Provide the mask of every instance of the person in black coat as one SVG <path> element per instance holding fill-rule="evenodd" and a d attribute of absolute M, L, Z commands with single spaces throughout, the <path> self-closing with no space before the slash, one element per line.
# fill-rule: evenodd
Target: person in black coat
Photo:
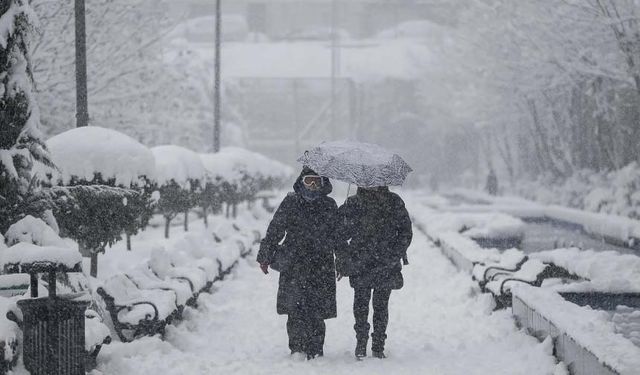
<path fill-rule="evenodd" d="M 402 288 L 404 282 L 401 271 L 402 263 L 408 264 L 406 253 L 412 239 L 412 224 L 402 199 L 386 187 L 366 188 L 359 187 L 355 196 L 349 197 L 338 213 L 341 226 L 338 231 L 337 265 L 338 279 L 348 275 L 351 286 L 354 290 L 354 312 L 357 343 L 355 353 L 358 358 L 366 356 L 366 351 L 369 335 L 370 326 L 368 322 L 369 306 L 373 293 L 373 319 L 372 352 L 375 357 L 385 358 L 384 349 L 388 319 L 388 305 L 391 291 Z"/>
<path fill-rule="evenodd" d="M 287 328 L 291 353 L 305 353 L 308 360 L 323 355 L 325 332 L 324 320 L 336 317 L 336 287 L 334 253 L 336 244 L 334 233 L 336 221 L 337 205 L 328 195 L 332 190 L 332 186 L 328 178 L 319 176 L 315 171 L 305 167 L 293 186 L 294 192 L 287 195 L 281 203 L 268 227 L 265 237 L 261 242 L 257 259 L 263 272 L 267 275 L 269 266 L 280 272 L 277 300 L 277 313 L 283 315 L 288 315 Z"/>

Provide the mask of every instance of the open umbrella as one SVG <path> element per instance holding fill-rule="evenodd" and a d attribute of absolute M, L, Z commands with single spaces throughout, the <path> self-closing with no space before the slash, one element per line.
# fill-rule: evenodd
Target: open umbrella
<path fill-rule="evenodd" d="M 360 187 L 395 186 L 402 185 L 408 174 L 412 169 L 400 156 L 377 145 L 352 141 L 336 141 L 334 142 L 325 142 L 305 152 L 297 161 L 311 168 L 320 175 L 354 184 Z"/>

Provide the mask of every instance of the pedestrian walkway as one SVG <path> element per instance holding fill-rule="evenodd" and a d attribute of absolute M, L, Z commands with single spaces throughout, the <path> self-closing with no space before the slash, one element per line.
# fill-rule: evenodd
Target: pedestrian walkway
<path fill-rule="evenodd" d="M 278 274 L 272 271 L 268 276 L 263 275 L 255 264 L 242 262 L 234 277 L 220 285 L 219 290 L 211 295 L 202 295 L 198 310 L 188 310 L 182 323 L 176 327 L 169 327 L 165 343 L 158 338 L 145 338 L 130 344 L 115 343 L 106 347 L 101 354 L 99 372 L 106 374 L 306 374 L 356 375 L 361 374 L 436 374 L 483 375 L 490 374 L 519 375 L 553 374 L 555 366 L 548 343 L 541 343 L 517 330 L 508 311 L 491 312 L 491 298 L 486 295 L 478 295 L 468 275 L 459 273 L 421 233 L 415 230 L 414 241 L 409 250 L 410 265 L 404 269 L 405 287 L 392 293 L 387 345 L 388 358 L 384 360 L 368 358 L 359 363 L 353 356 L 355 341 L 351 308 L 353 293 L 346 279 L 338 284 L 338 319 L 327 320 L 327 332 L 324 358 L 300 362 L 290 359 L 285 328 L 286 317 L 275 315 L 275 304 Z"/>

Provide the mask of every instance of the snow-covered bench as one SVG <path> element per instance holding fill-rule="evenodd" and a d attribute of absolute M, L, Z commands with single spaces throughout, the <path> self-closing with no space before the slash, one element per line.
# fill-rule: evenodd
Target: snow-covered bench
<path fill-rule="evenodd" d="M 152 290 L 140 289 L 125 274 L 117 274 L 104 281 L 97 291 L 104 301 L 111 318 L 113 326 L 122 342 L 128 342 L 139 336 L 152 335 L 159 333 L 163 336 L 166 325 L 171 323 L 179 314 L 176 292 L 169 290 L 162 290 L 158 289 Z"/>
<path fill-rule="evenodd" d="M 202 269 L 194 265 L 182 266 L 177 266 L 173 264 L 167 251 L 162 248 L 156 248 L 152 250 L 150 258 L 147 264 L 149 269 L 159 278 L 163 280 L 184 280 L 188 282 L 192 292 L 196 299 L 198 294 L 205 290 L 207 287 L 208 280 L 207 273 Z"/>
<path fill-rule="evenodd" d="M 497 304 L 496 308 L 503 308 L 511 305 L 511 289 L 514 284 L 524 283 L 536 287 L 541 287 L 544 281 L 549 279 L 570 280 L 576 280 L 581 278 L 571 273 L 564 268 L 552 263 L 545 263 L 537 259 L 528 259 L 516 272 L 505 272 L 495 274 L 484 288 L 493 295 Z"/>
<path fill-rule="evenodd" d="M 87 309 L 85 312 L 85 349 L 86 353 L 85 368 L 88 371 L 95 368 L 97 364 L 97 357 L 103 345 L 110 343 L 112 339 L 110 330 L 104 323 L 99 314 L 93 310 Z"/>
<path fill-rule="evenodd" d="M 481 290 L 484 291 L 486 284 L 496 276 L 503 274 L 511 274 L 520 270 L 524 263 L 528 261 L 529 257 L 517 249 L 509 249 L 503 253 L 499 260 L 494 262 L 478 263 L 473 267 L 472 274 L 472 278 L 479 283 Z"/>
<path fill-rule="evenodd" d="M 254 232 L 250 235 L 244 231 L 239 225 L 230 221 L 223 221 L 216 223 L 213 229 L 213 235 L 216 242 L 221 243 L 233 241 L 240 247 L 241 254 L 251 250 L 251 248 L 258 240 L 259 234 Z"/>
<path fill-rule="evenodd" d="M 176 296 L 176 301 L 179 311 L 180 316 L 185 305 L 195 306 L 198 293 L 194 293 L 191 286 L 191 282 L 185 278 L 160 279 L 147 265 L 141 265 L 124 273 L 128 278 L 135 283 L 138 288 L 143 289 L 149 289 L 170 290 L 175 292 Z"/>
<path fill-rule="evenodd" d="M 220 275 L 219 265 L 218 262 L 210 258 L 202 257 L 200 258 L 185 250 L 176 250 L 169 252 L 170 261 L 172 265 L 180 267 L 195 267 L 203 271 L 206 277 L 206 285 L 202 291 L 209 292 L 214 282 L 218 280 Z"/>

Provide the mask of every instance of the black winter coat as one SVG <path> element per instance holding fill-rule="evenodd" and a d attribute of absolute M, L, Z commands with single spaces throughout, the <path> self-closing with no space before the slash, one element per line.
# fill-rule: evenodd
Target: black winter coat
<path fill-rule="evenodd" d="M 338 232 L 337 268 L 339 273 L 350 278 L 350 285 L 354 288 L 393 289 L 399 289 L 403 287 L 402 267 L 401 260 L 406 257 L 406 251 L 412 240 L 412 224 L 402 199 L 396 194 L 391 192 L 386 188 L 381 188 L 377 191 L 370 191 L 359 188 L 356 195 L 348 198 L 344 205 L 340 207 L 339 212 L 341 226 Z"/>
<path fill-rule="evenodd" d="M 279 286 L 277 301 L 277 313 L 286 315 L 299 314 L 324 319 L 336 317 L 336 291 L 334 255 L 336 242 L 333 234 L 335 230 L 337 215 L 337 206 L 334 200 L 326 195 L 331 192 L 331 185 L 328 179 L 325 181 L 321 196 L 313 201 L 306 201 L 301 194 L 303 188 L 300 176 L 294 185 L 295 193 L 289 193 L 281 203 L 274 216 L 261 243 L 257 259 L 262 264 L 272 264 L 275 260 L 285 258 L 288 266 L 280 270 Z"/>

